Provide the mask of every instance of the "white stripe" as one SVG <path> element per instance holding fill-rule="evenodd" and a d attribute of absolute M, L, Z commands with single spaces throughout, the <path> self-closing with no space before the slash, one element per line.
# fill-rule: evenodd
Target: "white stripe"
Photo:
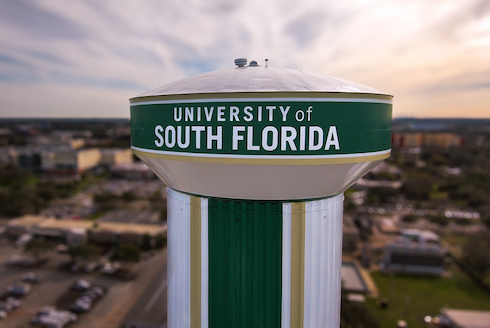
<path fill-rule="evenodd" d="M 282 213 L 283 221 L 282 260 L 282 295 L 281 324 L 281 328 L 290 328 L 291 289 L 291 235 L 292 213 L 292 207 L 291 203 L 283 203 L 283 215 Z"/>
<path fill-rule="evenodd" d="M 303 102 L 350 102 L 373 103 L 380 103 L 391 104 L 394 102 L 391 100 L 380 99 L 358 98 L 322 98 L 296 97 L 294 98 L 229 98 L 207 99 L 185 99 L 185 98 L 178 100 L 164 100 L 146 101 L 130 104 L 130 107 L 142 105 L 165 104 L 209 103 L 212 102 L 259 102 L 263 103 L 274 102 L 278 102 L 282 101 L 285 102 L 289 101 L 296 102 L 300 101 Z"/>
<path fill-rule="evenodd" d="M 135 146 L 131 146 L 132 149 L 138 151 L 156 154 L 169 155 L 173 155 L 193 157 L 220 158 L 227 158 L 250 159 L 320 159 L 341 158 L 364 157 L 382 155 L 391 153 L 391 148 L 387 150 L 373 152 L 361 153 L 344 154 L 332 155 L 249 155 L 227 154 L 198 153 L 181 152 L 173 151 L 165 151 L 141 148 Z"/>
<path fill-rule="evenodd" d="M 208 301 L 209 279 L 208 244 L 208 198 L 201 198 L 201 328 L 208 328 Z"/>
<path fill-rule="evenodd" d="M 340 295 L 341 281 L 340 281 L 342 236 L 343 194 L 330 198 L 316 201 L 306 202 L 305 207 L 305 280 L 304 303 L 304 328 L 310 328 L 315 327 L 338 328 L 340 324 Z"/>
<path fill-rule="evenodd" d="M 168 271 L 168 327 L 190 327 L 190 196 L 171 189 L 167 187 L 168 199 Z"/>

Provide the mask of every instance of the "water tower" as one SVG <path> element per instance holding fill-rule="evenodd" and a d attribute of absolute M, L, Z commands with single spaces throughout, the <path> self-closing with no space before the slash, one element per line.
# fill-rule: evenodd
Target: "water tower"
<path fill-rule="evenodd" d="M 361 177 L 390 155 L 391 145 L 392 96 L 363 85 L 337 78 L 293 70 L 260 66 L 254 60 L 248 64 L 246 59 L 236 59 L 234 67 L 178 80 L 131 99 L 131 141 L 133 152 L 152 169 L 168 185 L 168 328 L 175 328 L 238 328 L 265 327 L 296 328 L 339 327 L 340 305 L 343 192 Z"/>

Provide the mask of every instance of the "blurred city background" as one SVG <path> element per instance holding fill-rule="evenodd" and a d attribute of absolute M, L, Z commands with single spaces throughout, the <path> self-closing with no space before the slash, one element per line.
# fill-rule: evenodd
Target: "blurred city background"
<path fill-rule="evenodd" d="M 129 149 L 130 132 L 128 119 L 0 119 L 0 298 L 0 315 L 4 313 L 1 327 L 26 327 L 51 316 L 66 324 L 73 319 L 66 313 L 75 313 L 79 316 L 69 327 L 166 327 L 166 187 Z M 344 327 L 354 327 L 360 322 L 366 327 L 393 327 L 407 323 L 411 327 L 451 327 L 461 319 L 488 324 L 490 309 L 490 205 L 490 119 L 395 119 L 393 123 L 393 155 L 346 191 L 343 240 L 343 297 L 342 318 Z"/>
<path fill-rule="evenodd" d="M 450 1 L 405 1 L 361 0 L 345 2 L 331 1 L 155 1 L 18 1 L 0 0 L 0 327 L 104 327 L 147 328 L 166 327 L 166 231 L 166 186 L 130 151 L 129 98 L 179 78 L 233 66 L 233 58 L 245 57 L 280 68 L 293 68 L 352 80 L 394 95 L 393 150 L 391 157 L 345 192 L 342 281 L 342 327 L 490 327 L 490 59 L 490 2 L 486 0 Z"/>

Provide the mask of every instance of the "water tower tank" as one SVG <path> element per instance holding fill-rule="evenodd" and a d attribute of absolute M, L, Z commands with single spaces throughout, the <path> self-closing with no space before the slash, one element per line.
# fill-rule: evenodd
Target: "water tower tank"
<path fill-rule="evenodd" d="M 131 141 L 133 152 L 152 169 L 168 186 L 168 327 L 282 327 L 338 327 L 340 312 L 340 286 L 343 192 L 365 174 L 391 154 L 391 135 L 392 96 L 363 85 L 337 78 L 293 70 L 261 66 L 242 58 L 235 61 L 237 67 L 202 74 L 170 83 L 131 99 Z"/>

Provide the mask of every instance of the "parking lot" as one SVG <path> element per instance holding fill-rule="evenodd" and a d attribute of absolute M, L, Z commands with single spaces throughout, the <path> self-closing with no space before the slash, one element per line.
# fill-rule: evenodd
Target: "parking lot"
<path fill-rule="evenodd" d="M 141 263 L 141 267 L 138 275 L 135 280 L 127 281 L 96 273 L 77 273 L 59 270 L 57 266 L 59 262 L 69 258 L 66 254 L 53 253 L 49 255 L 50 261 L 40 268 L 11 266 L 6 264 L 10 256 L 16 254 L 22 255 L 21 249 L 13 247 L 10 243 L 6 243 L 2 240 L 2 244 L 0 248 L 0 293 L 4 292 L 9 285 L 20 281 L 22 274 L 33 271 L 43 279 L 39 284 L 32 284 L 32 288 L 29 294 L 21 298 L 22 305 L 8 314 L 6 318 L 0 321 L 0 328 L 22 328 L 29 327 L 30 319 L 43 307 L 49 305 L 60 305 L 60 299 L 68 294 L 74 281 L 78 279 L 84 279 L 93 285 L 103 287 L 106 292 L 105 296 L 96 301 L 88 312 L 80 313 L 76 322 L 72 323 L 69 327 L 89 327 L 93 328 L 100 327 L 108 328 L 120 326 L 127 313 L 140 302 L 147 304 L 146 300 L 141 300 L 140 296 L 144 295 L 151 286 L 157 283 L 161 279 L 166 267 L 166 251 L 161 252 Z M 166 308 L 157 309 L 166 317 Z M 156 308 L 160 308 L 159 304 L 150 304 Z"/>

